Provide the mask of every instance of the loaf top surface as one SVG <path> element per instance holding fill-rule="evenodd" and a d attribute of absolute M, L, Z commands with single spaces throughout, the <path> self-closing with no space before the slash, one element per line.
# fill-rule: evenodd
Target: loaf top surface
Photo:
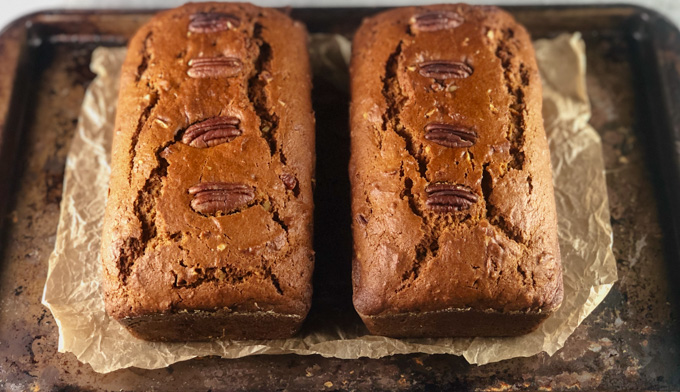
<path fill-rule="evenodd" d="M 314 123 L 310 95 L 311 87 L 306 28 L 278 11 L 237 3 L 193 3 L 157 14 L 132 37 L 122 71 L 112 154 L 112 172 L 102 240 L 103 278 L 107 311 L 117 318 L 172 311 L 230 309 L 243 312 L 266 311 L 304 316 L 311 301 L 312 247 L 312 182 L 314 163 Z"/>
<path fill-rule="evenodd" d="M 366 316 L 451 309 L 472 309 L 508 312 L 551 312 L 560 305 L 563 293 L 562 278 L 549 152 L 541 114 L 541 84 L 529 35 L 509 14 L 495 7 L 479 7 L 457 4 L 399 8 L 365 19 L 354 38 L 351 65 L 351 133 L 352 139 L 350 167 L 355 255 L 353 265 L 354 303 L 359 313 Z"/>

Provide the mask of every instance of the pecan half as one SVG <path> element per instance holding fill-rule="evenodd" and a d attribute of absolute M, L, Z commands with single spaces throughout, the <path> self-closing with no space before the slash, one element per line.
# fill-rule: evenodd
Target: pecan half
<path fill-rule="evenodd" d="M 182 138 L 182 142 L 191 146 L 199 148 L 206 148 L 229 142 L 243 133 L 238 127 L 240 120 L 235 117 L 215 117 L 194 124 L 187 128 Z"/>
<path fill-rule="evenodd" d="M 472 75 L 474 69 L 466 63 L 446 60 L 435 60 L 433 61 L 426 61 L 418 64 L 420 75 L 430 78 L 438 79 L 440 80 L 454 78 L 466 78 Z"/>
<path fill-rule="evenodd" d="M 188 63 L 189 67 L 187 71 L 187 76 L 194 78 L 227 77 L 236 76 L 242 69 L 242 64 L 241 60 L 235 57 L 203 57 L 191 59 Z"/>
<path fill-rule="evenodd" d="M 220 213 L 228 213 L 238 209 L 246 205 L 255 198 L 254 188 L 248 185 L 236 183 L 214 182 L 207 182 L 205 183 L 200 183 L 188 189 L 189 194 L 194 195 L 190 205 L 194 211 L 208 215 L 214 215 Z"/>
<path fill-rule="evenodd" d="M 459 14 L 451 11 L 429 11 L 413 16 L 410 21 L 413 31 L 429 32 L 446 29 L 451 29 L 459 26 L 465 20 Z"/>
<path fill-rule="evenodd" d="M 279 176 L 287 190 L 294 190 L 298 183 L 296 177 L 292 174 L 286 173 L 284 173 Z"/>
<path fill-rule="evenodd" d="M 476 142 L 478 138 L 477 133 L 473 130 L 465 127 L 443 123 L 432 122 L 425 126 L 425 139 L 446 147 L 452 148 L 467 147 L 473 146 Z"/>
<path fill-rule="evenodd" d="M 240 20 L 236 15 L 223 13 L 211 12 L 203 13 L 205 12 L 199 12 L 191 15 L 190 22 L 188 27 L 189 31 L 197 33 L 207 33 L 223 31 L 233 28 L 238 28 L 240 25 Z"/>
<path fill-rule="evenodd" d="M 437 212 L 446 212 L 459 211 L 464 209 L 468 209 L 472 205 L 478 201 L 478 196 L 468 188 L 464 186 L 456 184 L 437 183 L 428 185 L 425 190 L 428 195 L 426 202 L 427 207 Z"/>

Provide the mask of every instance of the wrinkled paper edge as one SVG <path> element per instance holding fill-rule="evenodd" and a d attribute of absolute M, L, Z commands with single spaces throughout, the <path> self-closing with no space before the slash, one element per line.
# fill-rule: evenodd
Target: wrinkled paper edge
<path fill-rule="evenodd" d="M 216 355 L 231 359 L 258 354 L 319 354 L 323 356 L 349 359 L 363 357 L 378 358 L 389 355 L 415 353 L 462 355 L 471 364 L 485 364 L 515 357 L 531 356 L 543 351 L 551 355 L 561 348 L 569 336 L 605 297 L 617 279 L 616 263 L 612 250 L 612 236 L 600 136 L 588 124 L 590 109 L 585 86 L 585 45 L 579 33 L 534 42 L 544 88 L 544 116 L 552 157 L 564 277 L 565 296 L 562 307 L 535 331 L 527 335 L 509 338 L 394 339 L 368 335 L 357 335 L 355 331 L 344 331 L 334 328 L 282 340 L 169 343 L 146 342 L 135 338 L 105 314 L 102 295 L 99 288 L 100 261 L 99 256 L 101 223 L 110 172 L 109 155 L 120 67 L 126 48 L 98 48 L 93 52 L 91 68 L 97 76 L 86 92 L 75 136 L 67 159 L 61 212 L 54 251 L 49 258 L 49 268 L 42 301 L 52 312 L 59 328 L 59 352 L 73 352 L 81 362 L 90 364 L 95 371 L 104 373 L 127 367 L 154 369 L 199 356 Z M 312 63 L 317 75 L 322 71 L 336 86 L 346 86 L 349 41 L 338 35 L 313 35 L 310 42 Z"/>

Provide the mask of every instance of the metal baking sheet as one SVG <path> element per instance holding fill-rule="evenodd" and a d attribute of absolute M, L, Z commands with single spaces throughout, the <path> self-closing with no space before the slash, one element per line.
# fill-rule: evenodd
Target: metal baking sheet
<path fill-rule="evenodd" d="M 66 154 L 76 124 L 84 90 L 93 76 L 88 69 L 90 55 L 95 46 L 121 46 L 153 12 L 89 11 L 51 11 L 29 15 L 6 28 L 0 37 L 0 210 L 2 214 L 0 281 L 0 390 L 424 390 L 604 389 L 680 389 L 680 355 L 674 303 L 679 275 L 680 212 L 676 203 L 680 196 L 680 34 L 674 26 L 653 12 L 629 6 L 605 7 L 513 7 L 508 9 L 538 38 L 581 30 L 587 45 L 588 89 L 593 109 L 591 123 L 602 135 L 614 234 L 614 249 L 621 278 L 603 304 L 581 325 L 557 354 L 520 358 L 482 366 L 468 365 L 463 358 L 445 355 L 402 355 L 379 359 L 340 360 L 315 356 L 257 356 L 234 360 L 203 358 L 180 363 L 158 370 L 125 369 L 101 376 L 77 361 L 73 355 L 57 353 L 57 328 L 49 312 L 39 304 L 49 257 L 54 243 Z M 348 92 L 321 78 L 315 78 L 313 99 L 317 118 L 319 160 L 317 168 L 315 247 L 318 257 L 313 308 L 331 309 L 341 321 L 356 317 L 351 304 L 348 160 Z M 291 16 L 306 23 L 311 32 L 341 33 L 350 37 L 363 17 L 380 11 L 376 9 L 316 9 L 290 9 Z M 313 310 L 308 323 L 321 322 Z"/>

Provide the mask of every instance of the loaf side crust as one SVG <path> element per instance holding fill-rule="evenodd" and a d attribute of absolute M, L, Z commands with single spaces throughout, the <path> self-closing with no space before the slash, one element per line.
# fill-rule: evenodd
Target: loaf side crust
<path fill-rule="evenodd" d="M 542 322 L 552 315 L 555 311 L 512 311 L 482 310 L 470 308 L 461 309 L 453 308 L 435 311 L 386 314 L 373 316 L 361 315 L 362 319 L 369 330 L 381 335 L 396 338 L 422 338 L 473 337 L 480 336 L 491 337 L 503 337 L 523 335 L 536 330 Z"/>
<path fill-rule="evenodd" d="M 135 337 L 146 340 L 171 342 L 176 341 L 210 341 L 227 337 L 234 340 L 273 339 L 281 339 L 290 337 L 297 333 L 304 319 L 304 315 L 292 314 L 283 314 L 270 311 L 246 312 L 233 312 L 226 309 L 221 309 L 216 311 L 185 311 L 151 314 L 132 317 L 125 317 L 119 320 Z"/>

